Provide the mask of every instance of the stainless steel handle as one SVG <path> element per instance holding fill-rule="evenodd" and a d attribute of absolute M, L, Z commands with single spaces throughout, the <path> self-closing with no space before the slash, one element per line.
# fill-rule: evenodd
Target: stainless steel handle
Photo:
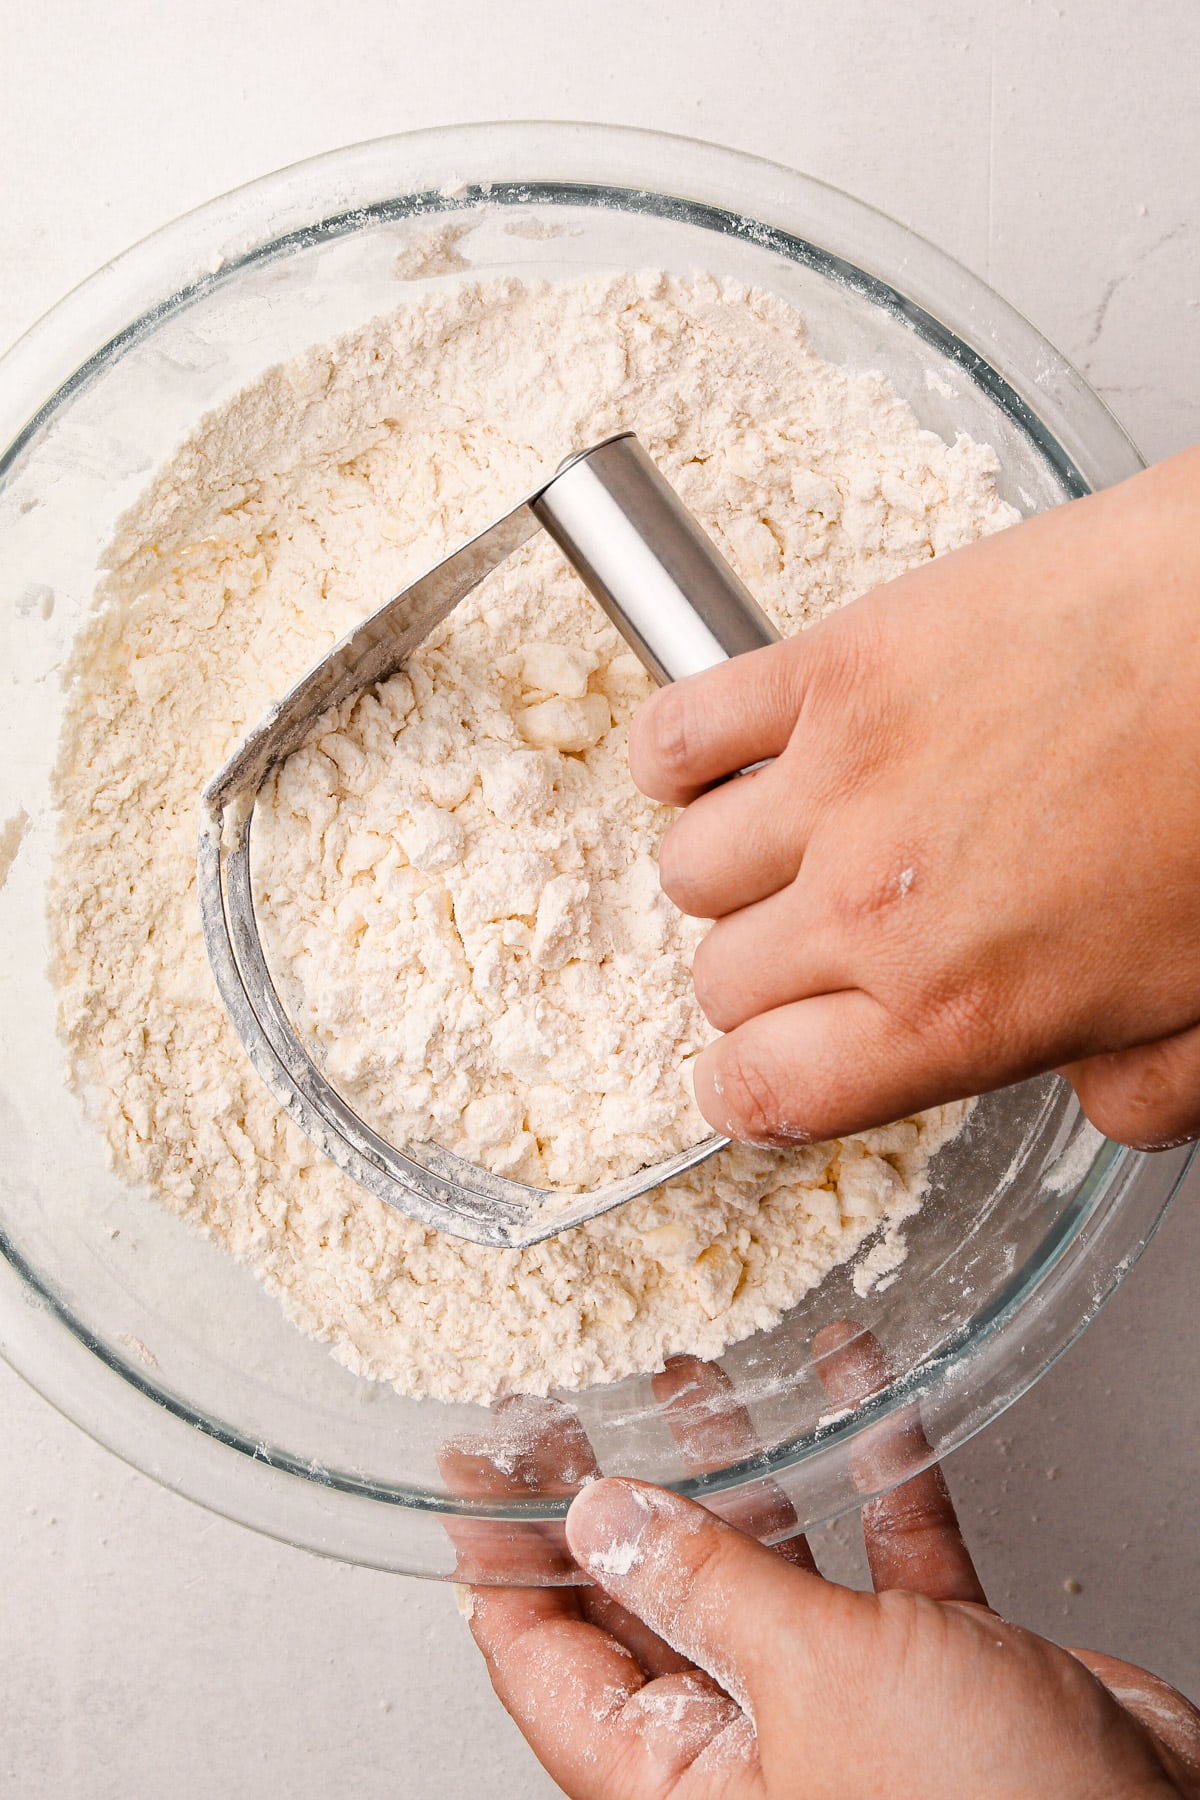
<path fill-rule="evenodd" d="M 655 677 L 665 683 L 707 669 L 733 656 L 778 642 L 780 636 L 632 433 L 612 438 L 570 460 L 529 504 L 534 515 L 567 556 L 607 614 Z"/>

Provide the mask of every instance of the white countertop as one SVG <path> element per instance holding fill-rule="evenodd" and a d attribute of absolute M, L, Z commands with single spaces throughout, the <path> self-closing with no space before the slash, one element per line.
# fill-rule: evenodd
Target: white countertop
<path fill-rule="evenodd" d="M 608 0 L 604 7 L 538 0 L 350 0 L 349 6 L 196 0 L 186 9 L 136 0 L 8 0 L 0 19 L 0 344 L 6 343 L 100 262 L 184 209 L 264 171 L 341 143 L 430 124 L 489 118 L 570 117 L 647 125 L 722 141 L 802 168 L 878 205 L 958 256 L 1018 306 L 1088 374 L 1150 458 L 1200 437 L 1200 137 L 1195 100 L 1200 11 L 1194 0 L 907 0 Z M 0 1364 L 0 1525 L 4 1543 L 0 1646 L 0 1793 L 54 1800 L 221 1800 L 241 1796 L 528 1800 L 554 1792 L 495 1703 L 447 1590 L 320 1561 L 230 1525 L 163 1491 L 92 1444 Z M 1037 1389 L 947 1466 L 991 1598 L 1033 1628 L 1140 1660 L 1200 1695 L 1200 1621 L 1194 1548 L 1200 1540 L 1200 1184 L 1195 1181 L 1116 1300 Z M 855 1578 L 861 1563 L 848 1520 L 818 1538 L 829 1572 Z"/>

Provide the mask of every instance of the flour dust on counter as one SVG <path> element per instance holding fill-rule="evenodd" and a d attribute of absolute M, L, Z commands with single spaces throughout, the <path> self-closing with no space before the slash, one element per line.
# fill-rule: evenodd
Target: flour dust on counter
<path fill-rule="evenodd" d="M 271 371 L 201 423 L 120 524 L 92 617 L 76 645 L 57 782 L 62 814 L 51 916 L 61 1027 L 72 1070 L 123 1175 L 148 1187 L 256 1272 L 293 1319 L 353 1370 L 415 1394 L 474 1401 L 614 1380 L 685 1350 L 708 1358 L 778 1318 L 882 1228 L 880 1272 L 901 1280 L 899 1228 L 921 1205 L 930 1158 L 967 1109 L 947 1107 L 842 1141 L 781 1152 L 737 1146 L 638 1201 L 527 1250 L 494 1251 L 427 1230 L 358 1189 L 298 1132 L 253 1071 L 218 1000 L 201 939 L 193 873 L 200 789 L 252 724 L 345 631 L 588 443 L 633 428 L 781 631 L 794 633 L 872 586 L 1011 522 L 990 449 L 926 432 L 881 376 L 832 366 L 811 350 L 801 317 L 781 300 L 714 279 L 645 273 L 549 284 L 449 282 L 345 338 Z M 671 815 L 633 790 L 625 763 L 626 728 L 649 679 L 549 541 L 536 538 L 461 605 L 396 675 L 329 714 L 271 780 L 256 815 L 254 874 L 270 957 L 299 1024 L 340 1090 L 387 1137 L 434 1140 L 516 1179 L 588 1187 L 691 1143 L 703 1130 L 687 1074 L 709 1034 L 688 977 L 699 932 L 659 892 L 655 852 Z"/>

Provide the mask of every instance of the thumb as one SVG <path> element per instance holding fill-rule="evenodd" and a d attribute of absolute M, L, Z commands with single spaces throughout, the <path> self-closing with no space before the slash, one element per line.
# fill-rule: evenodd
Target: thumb
<path fill-rule="evenodd" d="M 1200 1023 L 1168 1038 L 1076 1062 L 1063 1069 L 1090 1121 L 1109 1137 L 1140 1150 L 1168 1149 L 1200 1135 Z"/>
<path fill-rule="evenodd" d="M 843 1626 L 852 1595 L 795 1566 L 682 1496 L 635 1481 L 611 1477 L 586 1487 L 574 1500 L 566 1519 L 568 1545 L 583 1570 L 674 1649 L 707 1673 L 753 1718 L 755 1697 L 785 1657 L 801 1682 L 810 1674 L 825 1635 Z"/>

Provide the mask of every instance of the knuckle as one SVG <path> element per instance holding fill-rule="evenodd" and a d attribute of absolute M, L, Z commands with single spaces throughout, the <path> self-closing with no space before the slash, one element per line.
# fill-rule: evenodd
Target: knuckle
<path fill-rule="evenodd" d="M 726 961 L 716 926 L 701 941 L 694 955 L 692 977 L 696 998 L 707 1020 L 719 1031 L 728 1030 L 732 1022 L 727 996 Z"/>
<path fill-rule="evenodd" d="M 802 706 L 806 689 L 810 656 L 808 633 L 802 632 L 752 655 L 757 659 L 755 687 L 746 695 L 746 701 L 754 706 L 758 714 L 758 723 L 767 728 L 776 727 L 781 721 L 793 729 Z"/>
<path fill-rule="evenodd" d="M 1011 996 L 975 969 L 938 967 L 936 955 L 896 943 L 875 958 L 875 974 L 887 996 L 888 1007 L 912 1044 L 921 1046 L 923 1058 L 946 1081 L 990 1088 L 1026 1074 L 1021 1051 L 1029 1033 Z"/>
<path fill-rule="evenodd" d="M 884 921 L 893 913 L 907 920 L 907 902 L 916 878 L 915 864 L 904 850 L 892 851 L 877 845 L 872 847 L 870 866 L 860 867 L 861 857 L 849 860 L 828 879 L 826 892 L 829 906 L 839 925 L 852 928 Z M 847 835 L 854 836 L 852 825 Z"/>
<path fill-rule="evenodd" d="M 635 715 L 630 734 L 630 760 L 635 779 L 652 797 L 661 790 L 671 791 L 687 782 L 696 739 L 695 709 L 686 683 L 674 683 L 653 695 Z"/>
<path fill-rule="evenodd" d="M 695 875 L 695 860 L 690 831 L 682 829 L 682 820 L 667 831 L 660 845 L 658 859 L 659 881 L 663 891 L 676 907 L 689 914 L 697 897 L 697 883 Z"/>
<path fill-rule="evenodd" d="M 842 811 L 833 830 L 824 829 L 813 854 L 807 854 L 805 895 L 809 929 L 818 925 L 838 943 L 853 949 L 856 965 L 865 975 L 867 965 L 899 989 L 911 988 L 914 1005 L 922 1009 L 936 985 L 947 958 L 946 928 L 937 899 L 934 860 L 916 833 L 892 835 L 878 831 L 870 808 L 851 804 Z"/>
<path fill-rule="evenodd" d="M 937 1042 L 946 1063 L 970 1071 L 989 1070 L 999 1060 L 1004 1063 L 1009 1041 L 1016 1035 L 998 996 L 987 985 L 970 978 L 933 985 L 924 1020 L 926 1041 Z"/>
<path fill-rule="evenodd" d="M 879 663 L 879 626 L 869 606 L 861 603 L 856 607 L 835 617 L 816 638 L 807 691 L 810 704 L 843 712 L 848 706 L 855 707 L 866 688 L 873 688 Z"/>
<path fill-rule="evenodd" d="M 818 634 L 806 684 L 801 717 L 826 746 L 824 785 L 828 799 L 843 799 L 852 795 L 869 775 L 895 761 L 900 723 L 893 693 L 886 678 L 889 661 L 886 626 L 880 608 L 866 599 L 828 622 L 828 628 Z"/>

